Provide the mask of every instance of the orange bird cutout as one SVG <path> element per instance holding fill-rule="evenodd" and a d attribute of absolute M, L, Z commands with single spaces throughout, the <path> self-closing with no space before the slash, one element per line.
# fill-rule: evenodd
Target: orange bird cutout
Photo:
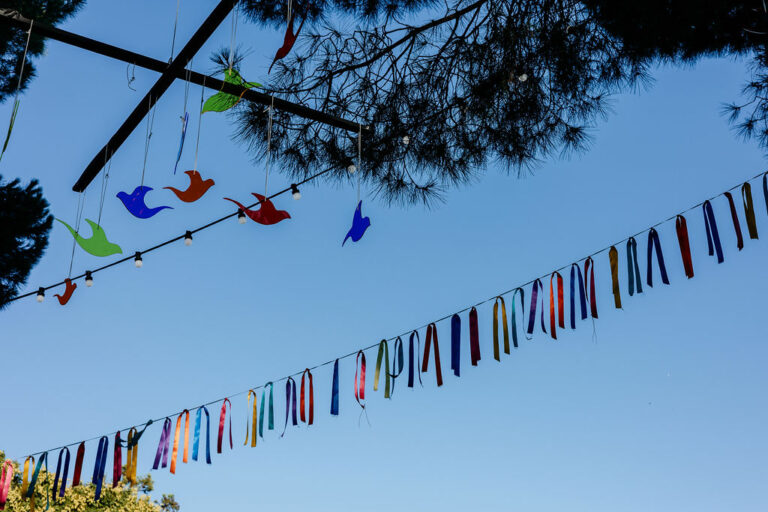
<path fill-rule="evenodd" d="M 213 179 L 203 180 L 199 172 L 194 170 L 184 171 L 190 177 L 190 184 L 186 190 L 179 190 L 173 187 L 164 187 L 164 189 L 168 189 L 175 193 L 180 200 L 186 202 L 194 202 L 201 198 L 215 183 Z"/>
<path fill-rule="evenodd" d="M 272 71 L 271 70 L 276 61 L 286 57 L 294 45 L 298 37 L 304 22 L 303 18 L 298 29 L 294 35 L 293 30 L 293 26 L 295 15 L 295 10 L 291 15 L 284 38 L 284 42 L 282 47 L 278 49 L 272 63 L 269 68 L 268 73 Z"/>
<path fill-rule="evenodd" d="M 252 193 L 261 203 L 259 209 L 255 210 L 251 210 L 239 202 L 229 198 L 223 198 L 234 203 L 250 218 L 257 223 L 265 225 L 270 225 L 275 224 L 291 217 L 287 211 L 281 210 L 277 210 L 271 201 L 264 196 L 256 193 Z"/>
<path fill-rule="evenodd" d="M 77 285 L 73 283 L 69 278 L 65 278 L 65 283 L 66 287 L 63 295 L 55 294 L 55 296 L 58 300 L 60 304 L 63 306 L 67 304 L 77 286 Z"/>

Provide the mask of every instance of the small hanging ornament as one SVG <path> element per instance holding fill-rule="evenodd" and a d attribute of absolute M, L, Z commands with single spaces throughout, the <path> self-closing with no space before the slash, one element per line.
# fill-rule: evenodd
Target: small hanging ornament
<path fill-rule="evenodd" d="M 184 171 L 189 177 L 190 183 L 186 190 L 180 190 L 169 186 L 163 188 L 170 190 L 182 201 L 190 203 L 196 201 L 202 197 L 215 183 L 213 179 L 209 179 L 203 180 L 199 172 L 195 170 Z"/>
<path fill-rule="evenodd" d="M 117 245 L 109 242 L 103 229 L 100 225 L 88 219 L 84 219 L 91 227 L 93 233 L 90 238 L 84 238 L 69 225 L 65 222 L 57 218 L 56 220 L 64 225 L 70 232 L 80 247 L 87 252 L 95 256 L 104 257 L 116 254 L 122 254 L 122 249 Z"/>
<path fill-rule="evenodd" d="M 153 208 L 148 207 L 145 203 L 145 195 L 149 192 L 153 190 L 151 187 L 139 185 L 130 195 L 122 191 L 115 196 L 120 199 L 128 211 L 134 216 L 141 219 L 147 219 L 152 217 L 164 209 L 173 209 L 169 206 L 160 206 Z"/>
<path fill-rule="evenodd" d="M 278 223 L 286 219 L 292 218 L 287 211 L 281 210 L 277 210 L 272 202 L 264 196 L 257 193 L 252 193 L 260 202 L 259 209 L 253 210 L 248 208 L 239 202 L 230 198 L 223 198 L 234 203 L 235 203 L 243 213 L 256 222 L 265 225 L 270 225 Z"/>
<path fill-rule="evenodd" d="M 289 19 L 284 38 L 283 44 L 277 51 L 268 71 L 269 74 L 272 68 L 277 61 L 284 58 L 288 55 L 295 43 L 303 26 L 305 20 L 303 17 L 298 29 L 294 35 L 293 31 L 295 16 L 295 11 L 291 12 L 291 0 L 289 0 Z"/>
<path fill-rule="evenodd" d="M 71 297 L 74 291 L 78 286 L 72 282 L 70 278 L 65 278 L 65 291 L 63 295 L 56 294 L 54 295 L 62 306 L 66 305 Z"/>
<path fill-rule="evenodd" d="M 353 242 L 357 242 L 361 239 L 368 228 L 371 225 L 370 218 L 362 216 L 362 200 L 360 200 L 360 174 L 357 175 L 357 195 L 358 203 L 353 216 L 353 222 L 342 243 L 342 248 L 348 239 L 351 238 Z M 349 164 L 348 171 L 351 173 L 355 172 L 361 165 L 361 148 L 362 150 L 361 137 L 362 129 L 359 125 L 358 142 L 358 164 L 356 169 L 354 164 Z M 407 136 L 405 136 L 402 141 L 406 143 Z"/>

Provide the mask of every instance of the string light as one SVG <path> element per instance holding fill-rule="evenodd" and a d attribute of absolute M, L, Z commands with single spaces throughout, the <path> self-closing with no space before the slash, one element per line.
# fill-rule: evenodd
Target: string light
<path fill-rule="evenodd" d="M 37 295 L 37 301 L 38 303 L 42 303 L 44 299 L 45 295 L 45 289 L 42 287 L 41 286 L 38 290 Z"/>
<path fill-rule="evenodd" d="M 184 236 L 184 242 L 185 246 L 190 246 L 192 243 L 192 235 L 191 231 L 187 230 Z"/>
<path fill-rule="evenodd" d="M 301 199 L 301 194 L 296 184 L 291 184 L 291 188 L 292 196 L 294 200 L 298 200 Z"/>
<path fill-rule="evenodd" d="M 354 164 L 350 164 L 347 168 L 348 173 L 350 174 L 354 174 L 356 171 L 356 167 Z"/>
<path fill-rule="evenodd" d="M 85 274 L 85 283 L 87 287 L 92 287 L 93 285 L 93 281 L 92 272 L 90 271 L 86 271 Z"/>
<path fill-rule="evenodd" d="M 245 214 L 242 210 L 238 210 L 237 216 L 239 225 L 240 224 L 245 224 L 246 222 L 246 218 Z"/>
<path fill-rule="evenodd" d="M 411 138 L 407 135 L 406 135 L 402 137 L 402 144 L 407 146 L 408 144 L 409 146 L 410 139 Z"/>
<path fill-rule="evenodd" d="M 135 267 L 140 269 L 143 265 L 143 261 L 141 256 L 141 252 L 136 251 L 134 259 Z"/>

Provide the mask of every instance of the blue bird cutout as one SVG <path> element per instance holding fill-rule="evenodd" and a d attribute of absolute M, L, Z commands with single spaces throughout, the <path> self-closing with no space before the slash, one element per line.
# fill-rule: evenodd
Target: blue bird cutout
<path fill-rule="evenodd" d="M 137 218 L 144 219 L 152 217 L 160 211 L 167 208 L 173 208 L 169 206 L 161 206 L 154 208 L 150 208 L 145 204 L 144 199 L 146 193 L 153 190 L 151 187 L 143 186 L 139 186 L 134 189 L 133 193 L 129 195 L 125 192 L 120 192 L 116 195 L 122 202 L 128 211 Z"/>
<path fill-rule="evenodd" d="M 343 247 L 348 238 L 351 238 L 353 242 L 358 242 L 363 236 L 368 227 L 370 227 L 371 223 L 369 217 L 363 217 L 361 211 L 362 201 L 359 201 L 353 217 L 353 221 L 352 226 L 348 232 L 342 244 Z"/>
<path fill-rule="evenodd" d="M 180 142 L 178 151 L 176 161 L 174 168 L 174 174 L 175 176 L 178 166 L 182 153 L 184 145 L 186 132 L 187 127 L 189 118 L 189 113 L 185 112 L 184 116 L 181 118 L 182 122 L 182 129 Z"/>

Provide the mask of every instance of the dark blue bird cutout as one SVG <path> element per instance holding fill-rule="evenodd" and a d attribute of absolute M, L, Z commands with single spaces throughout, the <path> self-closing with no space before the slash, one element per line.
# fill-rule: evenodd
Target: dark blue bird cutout
<path fill-rule="evenodd" d="M 174 175 L 175 175 L 179 164 L 183 149 L 185 140 L 186 131 L 188 123 L 189 117 L 189 113 L 185 112 L 184 116 L 181 118 L 182 124 L 181 138 L 177 155 L 176 162 L 174 168 Z"/>
<path fill-rule="evenodd" d="M 368 227 L 370 227 L 371 223 L 369 217 L 363 217 L 361 211 L 362 201 L 359 201 L 353 217 L 353 221 L 352 226 L 348 232 L 342 244 L 343 247 L 348 238 L 351 238 L 353 242 L 358 242 L 363 236 Z"/>
<path fill-rule="evenodd" d="M 137 218 L 144 219 L 150 218 L 162 210 L 168 208 L 173 209 L 169 206 L 159 206 L 154 208 L 150 208 L 145 204 L 144 199 L 146 193 L 153 190 L 151 187 L 143 186 L 137 186 L 131 195 L 129 195 L 125 192 L 120 192 L 116 195 L 122 202 L 128 211 Z"/>

